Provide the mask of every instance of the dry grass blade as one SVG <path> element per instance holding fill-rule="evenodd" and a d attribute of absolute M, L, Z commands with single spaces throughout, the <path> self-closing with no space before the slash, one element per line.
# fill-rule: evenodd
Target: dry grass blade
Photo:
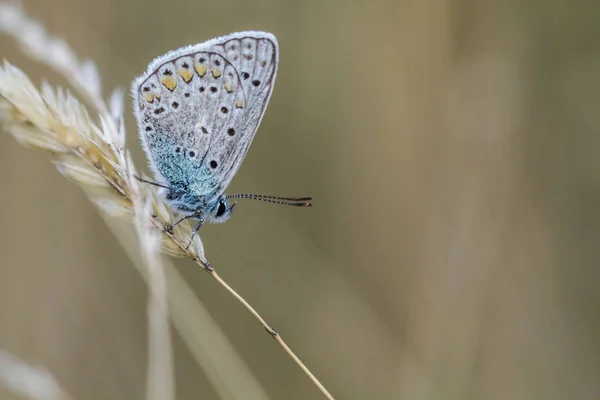
<path fill-rule="evenodd" d="M 61 388 L 52 374 L 44 368 L 40 366 L 34 366 L 26 363 L 15 356 L 6 352 L 0 351 L 0 385 L 23 398 L 37 400 L 49 399 L 64 400 L 71 400 L 74 398 Z"/>
<path fill-rule="evenodd" d="M 158 231 L 149 226 L 152 206 L 150 202 L 136 195 L 132 198 L 134 209 L 134 221 L 144 262 L 148 269 L 148 284 L 149 288 L 148 311 L 148 362 L 146 400 L 175 400 L 174 371 L 167 296 L 167 286 L 164 268 L 161 257 L 158 251 L 160 247 L 160 237 Z M 140 194 L 138 182 L 131 173 L 128 178 L 128 182 L 134 194 Z"/>
<path fill-rule="evenodd" d="M 100 79 L 92 62 L 80 62 L 65 42 L 47 35 L 40 24 L 29 19 L 18 6 L 0 3 L 0 30 L 14 37 L 30 55 L 64 75 L 78 92 L 93 106 L 98 115 L 98 123 L 94 122 L 83 105 L 68 92 L 43 84 L 40 92 L 23 72 L 6 62 L 0 69 L 0 122 L 5 130 L 10 133 L 23 145 L 52 152 L 55 156 L 55 165 L 62 174 L 82 187 L 93 203 L 110 215 L 132 218 L 135 198 L 142 198 L 151 215 L 149 223 L 162 232 L 162 250 L 169 254 L 188 257 L 197 263 L 249 310 L 265 329 L 303 370 L 327 398 L 334 399 L 325 388 L 290 349 L 283 340 L 249 304 L 219 276 L 205 257 L 200 235 L 193 235 L 189 224 L 181 224 L 172 232 L 166 228 L 176 221 L 176 217 L 151 185 L 136 185 L 130 177 L 138 175 L 128 153 L 124 148 L 125 134 L 123 123 L 123 94 L 118 90 L 113 93 L 109 108 L 102 98 L 100 91 Z"/>

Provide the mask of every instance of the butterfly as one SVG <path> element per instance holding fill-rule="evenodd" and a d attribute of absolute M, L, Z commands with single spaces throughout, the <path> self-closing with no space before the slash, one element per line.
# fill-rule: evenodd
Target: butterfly
<path fill-rule="evenodd" d="M 274 87 L 278 64 L 278 44 L 274 35 L 265 32 L 247 31 L 235 33 L 171 51 L 151 62 L 145 73 L 135 79 L 132 84 L 133 105 L 141 142 L 157 182 L 137 178 L 147 183 L 157 186 L 169 205 L 184 216 L 168 228 L 169 229 L 186 219 L 198 219 L 194 232 L 206 221 L 218 223 L 228 220 L 236 203 L 231 204 L 230 199 L 250 199 L 294 206 L 311 206 L 310 197 L 291 198 L 251 194 L 226 195 L 224 192 L 244 160 L 263 116 Z"/>

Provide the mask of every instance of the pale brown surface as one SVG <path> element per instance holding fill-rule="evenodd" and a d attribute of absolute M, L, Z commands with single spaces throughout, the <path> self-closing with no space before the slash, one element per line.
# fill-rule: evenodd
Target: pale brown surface
<path fill-rule="evenodd" d="M 280 41 L 281 61 L 275 92 L 251 150 L 229 191 L 314 196 L 313 209 L 294 209 L 241 201 L 229 223 L 201 228 L 207 256 L 220 272 L 276 328 L 337 399 L 597 399 L 600 395 L 600 245 L 600 111 L 600 14 L 596 2 L 414 1 L 324 2 L 236 1 L 132 1 L 24 0 L 26 11 L 71 44 L 79 55 L 98 62 L 106 95 L 116 85 L 127 87 L 152 58 L 168 50 L 233 31 L 259 29 L 274 32 Z M 6 134 L 0 136 L 1 223 L 0 312 L 0 347 L 29 361 L 47 366 L 76 399 L 143 399 L 146 367 L 146 287 L 123 250 L 80 190 L 53 170 L 45 153 L 24 149 Z M 319 399 L 321 394 L 244 310 L 192 262 L 177 259 L 178 266 L 272 399 Z M 178 399 L 219 399 L 178 336 L 174 333 Z M 0 54 L 40 82 L 41 77 L 63 84 L 51 71 L 23 57 L 9 39 L 1 37 Z M 141 167 L 144 161 L 128 109 L 128 140 Z M 0 398 L 12 398 L 0 388 Z"/>

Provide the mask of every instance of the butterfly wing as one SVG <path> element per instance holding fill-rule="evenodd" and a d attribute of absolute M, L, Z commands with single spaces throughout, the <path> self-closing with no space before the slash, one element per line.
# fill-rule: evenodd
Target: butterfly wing
<path fill-rule="evenodd" d="M 273 89 L 278 63 L 278 46 L 275 37 L 268 33 L 250 31 L 231 34 L 196 45 L 175 50 L 153 61 L 145 74 L 135 80 L 132 86 L 135 112 L 141 140 L 156 178 L 172 185 L 188 187 L 194 194 L 205 197 L 208 203 L 224 191 L 239 168 L 248 150 L 260 123 Z"/>

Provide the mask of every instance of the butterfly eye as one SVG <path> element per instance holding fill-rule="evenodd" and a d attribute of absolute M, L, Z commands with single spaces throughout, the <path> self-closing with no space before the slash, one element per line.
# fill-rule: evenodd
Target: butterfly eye
<path fill-rule="evenodd" d="M 218 217 L 222 216 L 225 212 L 226 211 L 226 207 L 225 202 L 221 201 L 219 204 L 219 206 L 216 215 Z"/>

